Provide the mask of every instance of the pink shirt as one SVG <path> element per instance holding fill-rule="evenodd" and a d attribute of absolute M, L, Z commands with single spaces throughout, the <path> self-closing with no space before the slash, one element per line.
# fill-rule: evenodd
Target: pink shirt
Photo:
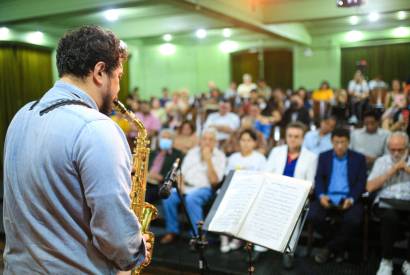
<path fill-rule="evenodd" d="M 142 122 L 149 133 L 151 133 L 154 131 L 159 131 L 161 128 L 161 123 L 159 119 L 151 113 L 149 115 L 145 115 L 140 112 L 137 112 L 136 115 L 137 118 L 142 121 Z"/>

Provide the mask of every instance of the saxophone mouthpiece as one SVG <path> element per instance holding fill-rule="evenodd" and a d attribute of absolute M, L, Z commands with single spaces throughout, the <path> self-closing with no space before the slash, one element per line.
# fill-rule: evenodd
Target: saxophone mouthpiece
<path fill-rule="evenodd" d="M 116 99 L 114 100 L 113 101 L 114 105 L 119 109 L 121 113 L 123 113 L 127 112 L 127 110 L 123 103 L 121 102 L 117 99 Z"/>

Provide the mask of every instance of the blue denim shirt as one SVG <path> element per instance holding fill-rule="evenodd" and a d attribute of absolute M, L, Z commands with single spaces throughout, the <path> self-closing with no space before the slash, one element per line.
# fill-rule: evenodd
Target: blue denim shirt
<path fill-rule="evenodd" d="M 26 104 L 14 117 L 7 132 L 4 151 L 4 222 L 6 237 L 6 245 L 4 253 L 4 274 L 115 274 L 118 269 L 128 269 L 144 260 L 145 254 L 145 246 L 140 233 L 140 225 L 134 213 L 130 210 L 131 160 L 130 150 L 122 130 L 108 117 L 99 112 L 96 104 L 88 94 L 74 86 L 58 80 L 52 89 L 47 92 L 33 109 L 29 110 L 33 103 Z M 41 116 L 38 112 L 60 99 L 70 99 L 81 100 L 90 106 L 68 105 L 57 108 Z"/>
<path fill-rule="evenodd" d="M 319 133 L 319 130 L 313 130 L 315 131 L 310 131 L 305 135 L 304 140 L 303 147 L 307 148 L 310 151 L 318 155 L 323 152 L 324 152 L 333 148 L 333 146 L 331 140 L 331 133 L 326 134 L 326 135 L 321 137 Z"/>

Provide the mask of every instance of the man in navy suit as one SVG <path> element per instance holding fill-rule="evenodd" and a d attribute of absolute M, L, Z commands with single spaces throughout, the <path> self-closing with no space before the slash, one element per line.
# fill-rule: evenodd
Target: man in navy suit
<path fill-rule="evenodd" d="M 361 194 L 365 191 L 366 179 L 366 161 L 364 155 L 348 149 L 350 137 L 349 130 L 345 129 L 335 129 L 332 133 L 332 139 L 333 149 L 320 154 L 319 157 L 315 181 L 315 199 L 311 204 L 309 218 L 317 231 L 321 233 L 327 240 L 325 247 L 315 257 L 315 261 L 319 263 L 325 263 L 332 255 L 336 255 L 336 261 L 343 261 L 342 254 L 348 241 L 361 224 L 363 213 L 363 207 L 360 201 Z M 330 225 L 325 219 L 332 213 L 338 215 L 341 223 L 336 230 L 332 231 Z"/>

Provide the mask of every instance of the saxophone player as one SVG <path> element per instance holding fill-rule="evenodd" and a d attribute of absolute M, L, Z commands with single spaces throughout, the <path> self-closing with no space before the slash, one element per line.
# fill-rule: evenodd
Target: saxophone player
<path fill-rule="evenodd" d="M 114 274 L 121 270 L 129 270 L 141 264 L 150 257 L 151 246 L 140 231 L 140 223 L 130 208 L 131 162 L 131 153 L 123 132 L 108 116 L 118 95 L 123 62 L 128 54 L 114 33 L 95 26 L 85 26 L 67 33 L 59 41 L 56 58 L 60 80 L 36 102 L 29 103 L 19 110 L 8 128 L 4 151 L 4 222 L 6 237 L 6 245 L 4 253 L 4 274 Z"/>

